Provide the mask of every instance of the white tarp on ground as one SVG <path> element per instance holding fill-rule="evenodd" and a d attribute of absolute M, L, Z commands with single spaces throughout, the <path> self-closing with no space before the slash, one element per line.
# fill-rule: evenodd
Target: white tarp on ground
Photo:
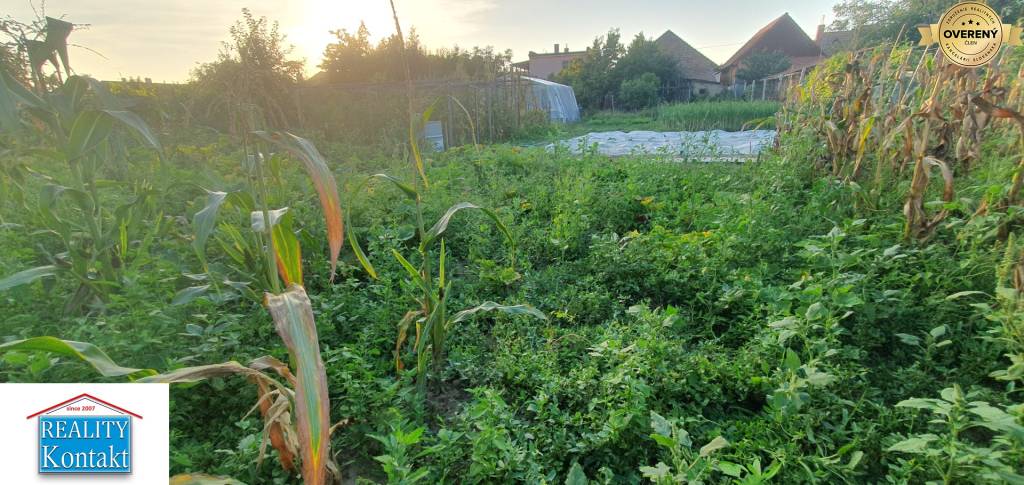
<path fill-rule="evenodd" d="M 596 144 L 597 153 L 609 156 L 623 156 L 633 154 L 653 154 L 700 160 L 731 159 L 746 159 L 755 158 L 762 149 L 772 147 L 776 132 L 772 130 L 750 130 L 737 132 L 713 131 L 679 132 L 634 131 L 628 132 L 615 131 L 605 132 L 595 132 L 550 144 L 546 147 L 552 151 L 556 145 L 563 146 L 577 154 L 589 149 Z"/>
<path fill-rule="evenodd" d="M 548 112 L 551 121 L 566 123 L 579 121 L 580 113 L 573 89 L 569 86 L 537 78 L 523 77 L 522 79 L 530 83 L 532 90 L 532 96 L 527 97 L 527 104 L 529 109 L 537 109 Z"/>

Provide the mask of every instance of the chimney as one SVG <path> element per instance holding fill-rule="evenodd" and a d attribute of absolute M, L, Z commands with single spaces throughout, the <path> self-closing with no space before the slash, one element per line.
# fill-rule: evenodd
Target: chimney
<path fill-rule="evenodd" d="M 569 47 L 566 45 L 564 48 L 564 53 L 568 53 L 569 51 Z"/>
<path fill-rule="evenodd" d="M 555 42 L 553 51 L 554 53 L 558 53 L 560 52 L 559 48 L 559 44 Z"/>
<path fill-rule="evenodd" d="M 824 20 L 825 19 L 823 14 L 821 21 L 817 27 L 817 30 L 815 39 L 815 43 L 820 45 L 824 36 L 825 28 Z"/>

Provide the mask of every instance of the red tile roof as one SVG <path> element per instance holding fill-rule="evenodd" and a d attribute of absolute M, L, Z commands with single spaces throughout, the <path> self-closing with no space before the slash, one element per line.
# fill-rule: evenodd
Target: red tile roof
<path fill-rule="evenodd" d="M 792 59 L 804 57 L 818 57 L 822 56 L 821 48 L 805 33 L 787 12 L 762 28 L 722 65 L 721 70 L 739 63 L 750 54 L 756 52 L 781 52 Z"/>

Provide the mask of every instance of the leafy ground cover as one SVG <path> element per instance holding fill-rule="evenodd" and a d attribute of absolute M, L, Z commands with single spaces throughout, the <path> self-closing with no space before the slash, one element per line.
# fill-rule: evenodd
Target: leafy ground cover
<path fill-rule="evenodd" d="M 695 165 L 498 145 L 410 157 L 421 164 L 363 149 L 263 133 L 246 141 L 188 132 L 165 136 L 158 150 L 131 141 L 133 130 L 104 117 L 102 90 L 79 83 L 70 102 L 47 112 L 65 90 L 40 101 L 18 92 L 18 99 L 72 134 L 58 144 L 40 129 L 5 134 L 0 268 L 6 276 L 35 266 L 53 269 L 3 280 L 0 379 L 13 382 L 160 380 L 193 382 L 172 387 L 171 472 L 207 472 L 259 484 L 315 482 L 326 477 L 398 483 L 600 483 L 1009 482 L 1021 480 L 1024 452 L 1020 405 L 1022 251 L 1017 241 L 1020 174 L 1019 84 L 993 86 L 948 67 L 892 52 L 867 59 L 840 59 L 811 82 L 817 97 L 798 90 L 780 118 L 780 147 L 760 163 Z M 917 82 L 931 88 L 893 105 L 868 103 L 878 70 L 904 74 L 903 63 L 920 65 Z M 315 428 L 308 422 L 283 420 L 273 409 L 297 410 L 308 403 L 326 405 L 318 450 L 331 450 L 318 469 L 307 443 L 287 446 L 293 428 Z M 54 341 L 24 341 L 41 335 L 94 344 L 124 368 L 91 368 Z M 300 399 L 305 377 L 317 378 L 320 362 L 326 399 Z M 64 234 L 58 222 L 85 220 L 97 222 Z M 282 308 L 294 306 L 301 319 L 283 326 Z M 989 113 L 982 131 L 964 113 Z M 101 361 L 95 348 L 74 344 L 93 363 Z M 344 221 L 344 251 L 334 229 L 339 214 Z M 944 186 L 926 184 L 934 166 Z M 336 180 L 337 195 L 326 192 L 328 174 Z M 82 159 L 96 162 L 83 177 Z M 944 137 L 919 139 L 933 128 Z"/>

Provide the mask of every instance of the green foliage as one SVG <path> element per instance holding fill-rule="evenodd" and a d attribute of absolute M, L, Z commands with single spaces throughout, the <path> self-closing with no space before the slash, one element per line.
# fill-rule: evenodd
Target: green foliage
<path fill-rule="evenodd" d="M 695 452 L 693 443 L 688 432 L 660 415 L 651 411 L 651 427 L 654 431 L 650 436 L 660 447 L 667 451 L 670 464 L 659 461 L 655 466 L 644 466 L 639 468 L 644 477 L 657 484 L 702 483 L 702 477 L 708 474 L 717 465 L 713 457 L 716 452 L 728 446 L 728 442 L 720 436 L 716 437 Z"/>
<path fill-rule="evenodd" d="M 192 71 L 191 80 L 194 90 L 195 104 L 203 110 L 195 114 L 212 126 L 239 135 L 255 130 L 284 128 L 298 120 L 291 92 L 303 78 L 303 61 L 288 59 L 292 49 L 278 30 L 277 22 L 272 23 L 265 17 L 255 17 L 248 9 L 242 8 L 242 17 L 230 29 L 231 40 L 225 43 L 216 61 L 201 64 Z"/>
<path fill-rule="evenodd" d="M 325 47 L 322 60 L 318 66 L 322 71 L 318 83 L 338 83 L 402 81 L 405 75 L 402 58 L 395 35 L 382 38 L 376 46 L 370 42 L 370 32 L 362 21 L 356 32 L 351 33 L 344 29 L 330 31 L 336 40 Z M 511 51 L 496 52 L 493 47 L 476 47 L 465 49 L 457 46 L 430 52 L 422 43 L 413 28 L 405 40 L 405 55 L 413 79 L 461 79 L 492 80 L 508 67 L 511 60 Z"/>
<path fill-rule="evenodd" d="M 737 78 L 749 81 L 758 80 L 787 70 L 790 66 L 791 62 L 787 56 L 781 52 L 769 52 L 756 52 L 746 57 L 742 64 L 738 69 L 736 73 Z"/>
<path fill-rule="evenodd" d="M 893 42 L 902 32 L 902 41 L 917 43 L 921 36 L 916 29 L 916 25 L 937 23 L 939 18 L 946 9 L 955 4 L 957 0 L 845 0 L 833 6 L 835 18 L 830 28 L 837 30 L 854 30 L 858 33 L 854 38 L 856 47 L 871 47 L 888 42 Z M 990 0 L 985 2 L 997 12 L 1005 23 L 1013 24 L 1024 15 L 1024 5 L 1015 0 Z"/>
<path fill-rule="evenodd" d="M 59 274 L 69 276 L 78 281 L 78 290 L 66 300 L 65 312 L 77 313 L 86 305 L 108 300 L 110 293 L 123 283 L 123 269 L 136 255 L 129 246 L 131 236 L 143 231 L 146 219 L 153 216 L 153 191 L 147 179 L 126 177 L 110 182 L 103 180 L 106 173 L 128 146 L 121 129 L 125 128 L 160 153 L 163 148 L 145 122 L 133 113 L 124 110 L 125 103 L 111 94 L 104 85 L 88 77 L 72 76 L 54 92 L 37 95 L 4 72 L 0 72 L 0 97 L 6 121 L 0 127 L 15 133 L 40 129 L 47 140 L 47 146 L 41 149 L 45 157 L 65 163 L 58 176 L 45 176 L 47 182 L 40 187 L 37 206 L 30 209 L 50 234 L 58 239 L 63 247 L 59 254 L 46 253 L 49 264 L 20 272 L 0 281 L 0 288 L 8 288 Z M 119 201 L 109 196 L 106 189 L 119 184 L 131 188 L 133 199 Z M 25 146 L 10 151 L 13 156 L 20 151 L 30 152 L 35 149 Z M 36 89 L 43 88 L 37 73 Z"/>
<path fill-rule="evenodd" d="M 623 108 L 630 109 L 639 109 L 653 107 L 659 100 L 658 94 L 661 82 L 655 74 L 648 72 L 634 79 L 629 79 L 622 82 L 619 92 L 619 97 Z"/>
<path fill-rule="evenodd" d="M 612 75 L 620 87 L 627 81 L 639 79 L 648 74 L 654 74 L 658 80 L 658 88 L 661 84 L 685 78 L 685 73 L 679 72 L 678 61 L 662 51 L 654 41 L 648 38 L 642 33 L 637 34 L 627 47 L 625 52 L 615 65 Z"/>
<path fill-rule="evenodd" d="M 659 48 L 652 40 L 639 33 L 627 47 L 620 45 L 620 35 L 617 29 L 612 29 L 605 36 L 596 38 L 584 57 L 575 61 L 556 75 L 556 81 L 573 86 L 578 103 L 583 107 L 594 110 L 612 106 L 637 109 L 653 106 L 661 98 L 662 84 L 678 80 L 681 76 L 676 62 Z"/>
<path fill-rule="evenodd" d="M 617 29 L 612 29 L 604 36 L 596 37 L 588 49 L 584 58 L 575 60 L 554 77 L 557 82 L 572 86 L 577 100 L 580 106 L 593 109 L 602 107 L 606 96 L 617 91 L 621 79 L 612 75 L 616 64 L 625 52 L 625 48 L 620 42 L 621 35 Z"/>
<path fill-rule="evenodd" d="M 943 483 L 966 481 L 983 481 L 987 483 L 1018 483 L 1024 481 L 1024 475 L 1020 474 L 1019 465 L 1023 456 L 1020 448 L 1024 443 L 1024 427 L 1018 422 L 1024 414 L 1023 406 L 1017 405 L 1005 410 L 983 401 L 968 400 L 977 397 L 977 393 L 965 394 L 959 386 L 941 390 L 941 399 L 925 398 L 908 399 L 897 403 L 896 407 L 928 411 L 937 417 L 928 421 L 942 434 L 924 433 L 912 435 L 889 446 L 887 452 L 916 458 L 909 461 L 901 458 L 892 466 L 906 468 L 923 467 L 927 476 L 941 479 Z M 978 430 L 990 431 L 993 436 L 987 439 L 978 436 Z"/>
<path fill-rule="evenodd" d="M 166 159 L 126 143 L 99 166 L 94 185 L 103 195 L 102 221 L 120 261 L 120 284 L 94 312 L 66 315 L 52 301 L 77 294 L 80 282 L 58 264 L 67 250 L 43 208 L 70 222 L 80 212 L 74 168 L 65 153 L 90 154 L 135 129 L 121 117 L 95 114 L 101 95 L 90 89 L 83 100 L 93 114 L 68 119 L 68 138 L 57 144 L 25 123 L 33 113 L 18 112 L 4 141 L 0 268 L 13 277 L 0 297 L 0 381 L 68 382 L 135 377 L 166 369 L 148 380 L 183 382 L 172 390 L 171 470 L 201 480 L 299 484 L 298 469 L 331 448 L 345 465 L 345 479 L 425 483 L 823 483 L 1014 482 L 1023 474 L 1020 387 L 1024 370 L 1024 255 L 1019 242 L 1019 204 L 990 204 L 1012 191 L 1020 153 L 1017 127 L 997 117 L 981 135 L 981 157 L 968 166 L 955 161 L 957 198 L 943 201 L 938 186 L 921 193 L 922 205 L 947 212 L 928 238 L 906 240 L 902 210 L 911 181 L 894 178 L 868 195 L 869 178 L 826 175 L 835 158 L 824 132 L 798 122 L 829 116 L 839 77 L 847 63 L 832 61 L 810 79 L 819 89 L 779 113 L 780 149 L 751 164 L 686 164 L 650 156 L 608 157 L 510 145 L 470 147 L 420 154 L 425 178 L 407 156 L 318 141 L 314 177 L 332 177 L 353 253 L 333 257 L 320 187 L 284 155 L 228 138 L 195 138 L 193 133 L 160 133 Z M 706 103 L 590 118 L 593 126 L 731 127 L 775 112 L 776 104 Z M 135 201 L 141 188 L 152 190 L 152 206 L 136 223 L 112 224 L 119 206 Z M 5 97 L 27 107 L 38 97 L 11 83 Z M 282 294 L 281 259 L 286 283 L 300 278 L 307 290 Z M 843 137 L 859 141 L 863 128 L 844 125 Z M 394 373 L 396 360 L 421 370 Z M 270 314 L 258 294 L 270 289 Z M 63 120 L 39 111 L 41 124 Z M 879 133 L 886 119 L 879 116 L 869 133 Z M 111 182 L 146 179 L 150 186 Z"/>

